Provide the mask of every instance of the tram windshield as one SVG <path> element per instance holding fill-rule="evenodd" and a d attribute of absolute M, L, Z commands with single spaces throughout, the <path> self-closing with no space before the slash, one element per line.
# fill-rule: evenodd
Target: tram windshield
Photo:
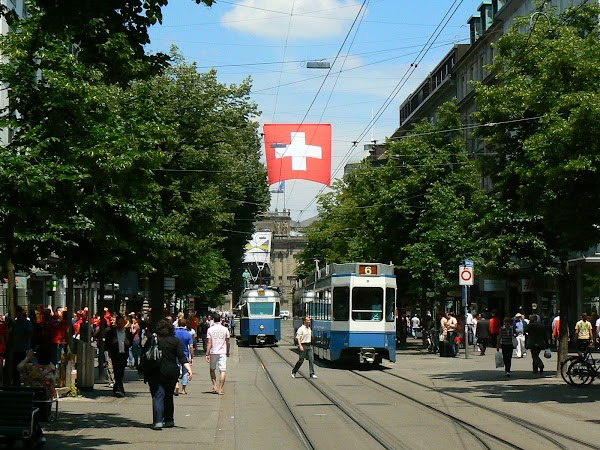
<path fill-rule="evenodd" d="M 250 316 L 273 316 L 274 312 L 275 302 L 257 302 L 253 303 L 248 303 L 249 308 L 249 312 Z"/>
<path fill-rule="evenodd" d="M 384 301 L 383 294 L 383 289 L 378 287 L 354 287 L 352 290 L 352 320 L 362 320 L 381 321 L 383 318 L 383 305 Z"/>

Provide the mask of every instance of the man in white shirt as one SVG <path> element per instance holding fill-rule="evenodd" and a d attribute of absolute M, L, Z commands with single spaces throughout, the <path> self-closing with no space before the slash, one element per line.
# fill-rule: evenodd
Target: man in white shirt
<path fill-rule="evenodd" d="M 414 316 L 411 320 L 411 332 L 414 339 L 417 339 L 417 333 L 420 327 L 420 320 L 417 314 L 414 314 Z"/>
<path fill-rule="evenodd" d="M 299 327 L 296 336 L 300 353 L 298 361 L 291 372 L 291 377 L 295 378 L 297 373 L 304 361 L 304 359 L 308 357 L 309 365 L 310 378 L 317 379 L 314 368 L 314 354 L 312 342 L 312 331 L 310 327 L 311 321 L 310 317 L 306 316 L 303 320 L 303 325 Z"/>
<path fill-rule="evenodd" d="M 600 347 L 600 316 L 596 321 L 595 325 L 596 331 L 596 339 L 599 349 Z"/>
<path fill-rule="evenodd" d="M 210 375 L 213 385 L 213 392 L 223 396 L 223 388 L 226 377 L 226 359 L 230 353 L 230 334 L 228 329 L 221 324 L 221 319 L 220 314 L 214 313 L 214 324 L 208 329 L 207 334 L 208 341 L 206 355 L 206 359 L 210 364 Z M 216 378 L 216 369 L 218 366 L 220 373 L 220 379 L 218 385 Z"/>

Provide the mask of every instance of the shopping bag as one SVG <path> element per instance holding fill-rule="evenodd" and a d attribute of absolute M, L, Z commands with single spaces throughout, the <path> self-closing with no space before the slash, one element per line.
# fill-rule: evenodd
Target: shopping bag
<path fill-rule="evenodd" d="M 496 368 L 499 368 L 504 366 L 503 357 L 502 352 L 498 351 L 497 351 L 495 355 L 495 362 Z"/>

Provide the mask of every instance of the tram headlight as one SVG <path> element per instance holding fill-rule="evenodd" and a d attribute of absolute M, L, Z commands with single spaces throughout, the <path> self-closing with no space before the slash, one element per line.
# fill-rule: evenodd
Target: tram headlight
<path fill-rule="evenodd" d="M 265 328 L 264 325 L 260 325 L 259 328 L 261 331 L 264 331 Z"/>

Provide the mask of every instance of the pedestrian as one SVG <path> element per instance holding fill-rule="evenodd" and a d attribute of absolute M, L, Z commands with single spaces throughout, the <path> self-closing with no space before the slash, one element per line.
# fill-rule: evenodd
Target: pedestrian
<path fill-rule="evenodd" d="M 314 368 L 314 352 L 312 342 L 311 318 L 308 316 L 303 317 L 303 325 L 299 327 L 296 333 L 296 337 L 300 354 L 297 362 L 291 372 L 292 378 L 295 378 L 298 371 L 302 365 L 305 358 L 308 358 L 309 364 L 309 373 L 310 378 L 317 379 Z"/>
<path fill-rule="evenodd" d="M 476 334 L 477 342 L 480 352 L 480 356 L 484 356 L 489 342 L 490 329 L 488 320 L 480 314 L 477 320 Z"/>
<path fill-rule="evenodd" d="M 35 352 L 30 349 L 26 352 L 26 356 L 23 360 L 18 362 L 17 368 L 24 385 L 30 387 L 43 387 L 47 390 L 44 400 L 50 400 L 56 398 L 56 387 L 59 377 L 56 367 L 51 361 L 52 353 L 54 349 L 48 341 L 37 347 Z M 40 418 L 42 413 L 39 412 L 33 416 L 33 426 L 34 446 L 37 448 L 44 447 L 46 440 L 43 429 L 40 424 Z"/>
<path fill-rule="evenodd" d="M 200 336 L 202 340 L 203 350 L 206 355 L 207 349 L 207 334 L 209 327 L 209 325 L 208 318 L 204 315 L 200 324 Z"/>
<path fill-rule="evenodd" d="M 581 320 L 577 322 L 575 328 L 575 332 L 577 339 L 577 348 L 579 352 L 583 352 L 587 349 L 589 345 L 593 345 L 593 329 L 592 324 L 588 320 L 587 312 L 583 312 L 581 316 Z"/>
<path fill-rule="evenodd" d="M 496 311 L 493 311 L 491 317 L 489 321 L 490 333 L 490 341 L 492 346 L 497 346 L 498 336 L 500 332 L 501 325 L 499 317 L 497 317 Z"/>
<path fill-rule="evenodd" d="M 525 322 L 523 321 L 523 317 L 521 313 L 517 313 L 515 316 L 513 325 L 516 338 L 517 345 L 515 349 L 517 358 L 522 358 L 526 356 L 525 339 Z"/>
<path fill-rule="evenodd" d="M 231 333 L 235 338 L 235 321 L 236 317 L 235 313 L 233 314 L 232 315 L 230 324 L 231 326 Z"/>
<path fill-rule="evenodd" d="M 220 314 L 216 313 L 213 315 L 214 323 L 207 331 L 207 350 L 206 359 L 210 366 L 210 375 L 213 386 L 212 392 L 223 396 L 223 389 L 226 377 L 226 359 L 230 353 L 230 334 L 228 329 L 221 324 L 221 319 Z M 221 375 L 217 384 L 216 373 L 217 366 Z"/>
<path fill-rule="evenodd" d="M 33 325 L 27 318 L 25 311 L 21 306 L 17 306 L 16 310 L 15 319 L 12 325 L 12 330 L 9 329 L 9 333 L 13 333 L 14 337 L 12 348 L 12 386 L 20 386 L 21 382 L 17 366 L 26 356 L 27 351 L 31 349 L 31 340 L 33 333 Z"/>
<path fill-rule="evenodd" d="M 132 339 L 131 332 L 125 328 L 125 318 L 119 314 L 115 320 L 115 327 L 110 329 L 106 336 L 106 342 L 108 349 L 108 353 L 112 363 L 114 378 L 113 392 L 115 397 L 125 397 L 125 392 L 123 382 L 124 375 L 128 360 L 129 354 L 129 349 L 132 344 Z"/>
<path fill-rule="evenodd" d="M 504 324 L 501 328 L 497 340 L 496 348 L 499 352 L 501 347 L 502 353 L 506 375 L 507 377 L 511 377 L 511 366 L 513 350 L 513 338 L 515 334 L 514 329 L 511 324 L 511 319 L 508 317 L 504 317 Z"/>
<path fill-rule="evenodd" d="M 183 347 L 184 355 L 189 363 L 190 367 L 193 363 L 193 338 L 187 327 L 187 320 L 181 317 L 178 321 L 178 326 L 175 330 L 175 335 L 181 342 Z M 183 365 L 178 362 L 179 370 L 180 368 L 181 390 L 178 381 L 175 388 L 175 395 L 179 395 L 179 390 L 183 396 L 187 394 L 186 388 L 188 384 L 188 374 Z"/>
<path fill-rule="evenodd" d="M 595 325 L 596 335 L 596 339 L 598 346 L 599 349 L 600 347 L 600 317 L 596 320 Z"/>
<path fill-rule="evenodd" d="M 546 330 L 543 324 L 538 320 L 538 316 L 534 314 L 530 318 L 530 322 L 527 328 L 528 339 L 527 340 L 527 346 L 529 347 L 532 358 L 533 373 L 543 373 L 544 367 L 543 362 L 539 356 L 540 352 L 544 351 L 548 344 Z"/>
<path fill-rule="evenodd" d="M 414 339 L 417 339 L 417 334 L 420 328 L 420 320 L 417 314 L 414 314 L 413 318 L 411 320 L 411 333 Z"/>
<path fill-rule="evenodd" d="M 465 340 L 465 347 L 468 345 L 472 345 L 474 342 L 474 336 L 473 332 L 474 324 L 474 319 L 473 314 L 472 314 L 470 309 L 467 309 L 465 332 L 466 337 Z"/>
<path fill-rule="evenodd" d="M 453 312 L 448 312 L 446 325 L 447 331 L 447 336 L 450 346 L 452 350 L 452 356 L 456 356 L 458 353 L 457 332 L 458 326 L 458 322 Z"/>
<path fill-rule="evenodd" d="M 132 322 L 130 327 L 130 331 L 132 336 L 132 345 L 130 351 L 129 365 L 137 369 L 139 362 L 141 354 L 142 346 L 142 329 L 140 324 L 141 320 L 141 314 L 131 313 L 132 318 Z"/>
<path fill-rule="evenodd" d="M 164 427 L 170 428 L 175 426 L 174 417 L 174 393 L 176 384 L 179 378 L 179 372 L 178 362 L 186 369 L 189 381 L 193 378 L 192 368 L 185 356 L 182 343 L 175 335 L 175 329 L 170 320 L 162 319 L 156 326 L 155 332 L 157 336 L 158 346 L 161 352 L 160 369 L 144 373 L 144 381 L 148 383 L 152 397 L 153 413 L 153 430 L 160 430 Z M 150 348 L 152 340 L 149 336 L 144 351 Z"/>

